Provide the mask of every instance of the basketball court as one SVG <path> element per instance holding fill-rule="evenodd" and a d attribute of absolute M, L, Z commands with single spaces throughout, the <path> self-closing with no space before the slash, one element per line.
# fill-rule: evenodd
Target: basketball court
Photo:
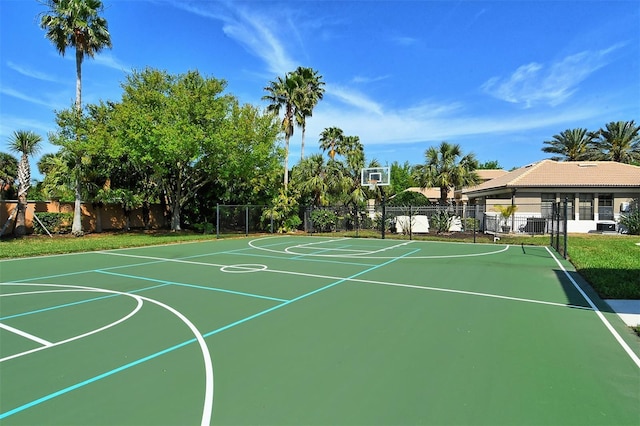
<path fill-rule="evenodd" d="M 0 423 L 4 425 L 39 424 L 116 424 L 121 425 L 254 424 L 291 425 L 364 424 L 455 424 L 636 425 L 640 422 L 640 340 L 583 282 L 568 262 L 546 247 L 298 236 L 268 236 L 0 261 Z"/>

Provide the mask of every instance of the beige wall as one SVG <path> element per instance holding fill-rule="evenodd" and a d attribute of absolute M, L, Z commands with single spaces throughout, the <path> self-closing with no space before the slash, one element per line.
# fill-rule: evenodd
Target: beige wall
<path fill-rule="evenodd" d="M 125 228 L 125 219 L 120 205 L 107 205 L 99 209 L 94 207 L 90 204 L 83 203 L 81 207 L 82 223 L 84 232 L 95 232 L 99 230 L 98 221 L 99 221 L 103 231 L 121 230 Z M 33 202 L 29 202 L 26 214 L 26 226 L 29 233 L 33 231 L 33 218 L 34 212 L 48 212 L 73 213 L 74 207 L 74 203 L 63 203 L 55 201 L 37 201 Z M 151 228 L 162 228 L 164 221 L 163 208 L 159 205 L 152 205 L 150 209 L 150 224 Z M 0 228 L 5 224 L 9 216 L 13 211 L 17 205 L 17 201 L 0 201 Z M 130 223 L 131 228 L 143 228 L 142 207 L 131 212 Z M 12 228 L 11 223 L 5 233 L 10 235 Z"/>

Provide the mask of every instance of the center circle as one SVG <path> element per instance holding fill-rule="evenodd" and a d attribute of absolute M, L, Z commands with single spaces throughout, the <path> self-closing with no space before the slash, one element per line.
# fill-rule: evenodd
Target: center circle
<path fill-rule="evenodd" d="M 219 269 L 223 272 L 234 273 L 244 273 L 257 272 L 262 271 L 267 269 L 267 265 L 255 264 L 239 264 L 235 265 L 231 265 L 225 266 Z"/>

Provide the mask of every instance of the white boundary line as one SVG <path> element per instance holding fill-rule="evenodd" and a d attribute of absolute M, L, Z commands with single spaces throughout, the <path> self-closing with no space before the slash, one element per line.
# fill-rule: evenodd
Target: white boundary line
<path fill-rule="evenodd" d="M 584 297 L 587 302 L 616 340 L 622 347 L 636 365 L 640 369 L 640 359 L 612 326 L 588 295 L 584 292 L 562 264 L 549 248 L 545 247 L 546 249 L 579 293 Z"/>
<path fill-rule="evenodd" d="M 380 249 L 363 253 L 367 255 L 354 254 L 350 255 L 346 254 L 324 254 L 302 253 L 293 250 L 297 247 L 301 247 L 304 245 L 297 245 L 287 246 L 282 250 L 270 249 L 253 244 L 258 241 L 274 238 L 284 238 L 277 236 L 273 237 L 263 237 L 249 241 L 248 245 L 253 248 L 258 250 L 281 254 L 298 255 L 308 257 L 344 258 L 355 259 L 394 259 L 398 256 L 367 256 L 369 255 L 405 245 L 411 242 L 418 243 L 418 241 L 410 241 L 385 248 Z M 506 245 L 502 249 L 488 252 L 467 254 L 451 255 L 416 256 L 403 257 L 403 259 L 430 259 L 457 258 L 472 257 L 497 254 L 508 250 L 510 246 Z M 328 242 L 346 240 L 351 238 L 342 238 L 344 239 L 325 241 Z M 430 243 L 428 240 L 423 243 Z M 309 245 L 314 243 L 309 243 Z"/>
<path fill-rule="evenodd" d="M 192 322 L 184 315 L 172 307 L 156 300 L 146 297 L 117 291 L 98 288 L 81 286 L 50 284 L 16 283 L 0 283 L 0 285 L 35 286 L 74 288 L 80 291 L 90 291 L 117 294 L 135 298 L 138 302 L 137 308 L 126 317 L 119 320 L 121 322 L 130 317 L 138 311 L 142 305 L 142 301 L 147 301 L 157 305 L 167 310 L 176 316 L 191 330 L 199 344 L 203 357 L 205 368 L 205 388 L 204 403 L 201 426 L 210 425 L 213 408 L 214 384 L 213 366 L 210 353 L 207 344 L 202 335 Z M 115 325 L 116 323 L 110 325 L 86 334 L 89 335 Z M 56 343 L 57 345 L 86 336 L 84 335 Z"/>
<path fill-rule="evenodd" d="M 31 334 L 15 328 L 2 323 L 0 323 L 0 328 L 21 336 L 30 340 L 37 342 L 45 347 L 49 347 L 54 345 L 54 344 L 46 340 L 40 338 Z"/>

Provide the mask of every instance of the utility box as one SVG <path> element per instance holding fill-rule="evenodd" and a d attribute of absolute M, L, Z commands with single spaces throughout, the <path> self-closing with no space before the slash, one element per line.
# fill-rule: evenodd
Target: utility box
<path fill-rule="evenodd" d="M 616 230 L 616 226 L 615 222 L 598 222 L 597 225 L 597 231 L 601 231 L 605 232 L 609 231 L 610 232 L 615 232 Z"/>

